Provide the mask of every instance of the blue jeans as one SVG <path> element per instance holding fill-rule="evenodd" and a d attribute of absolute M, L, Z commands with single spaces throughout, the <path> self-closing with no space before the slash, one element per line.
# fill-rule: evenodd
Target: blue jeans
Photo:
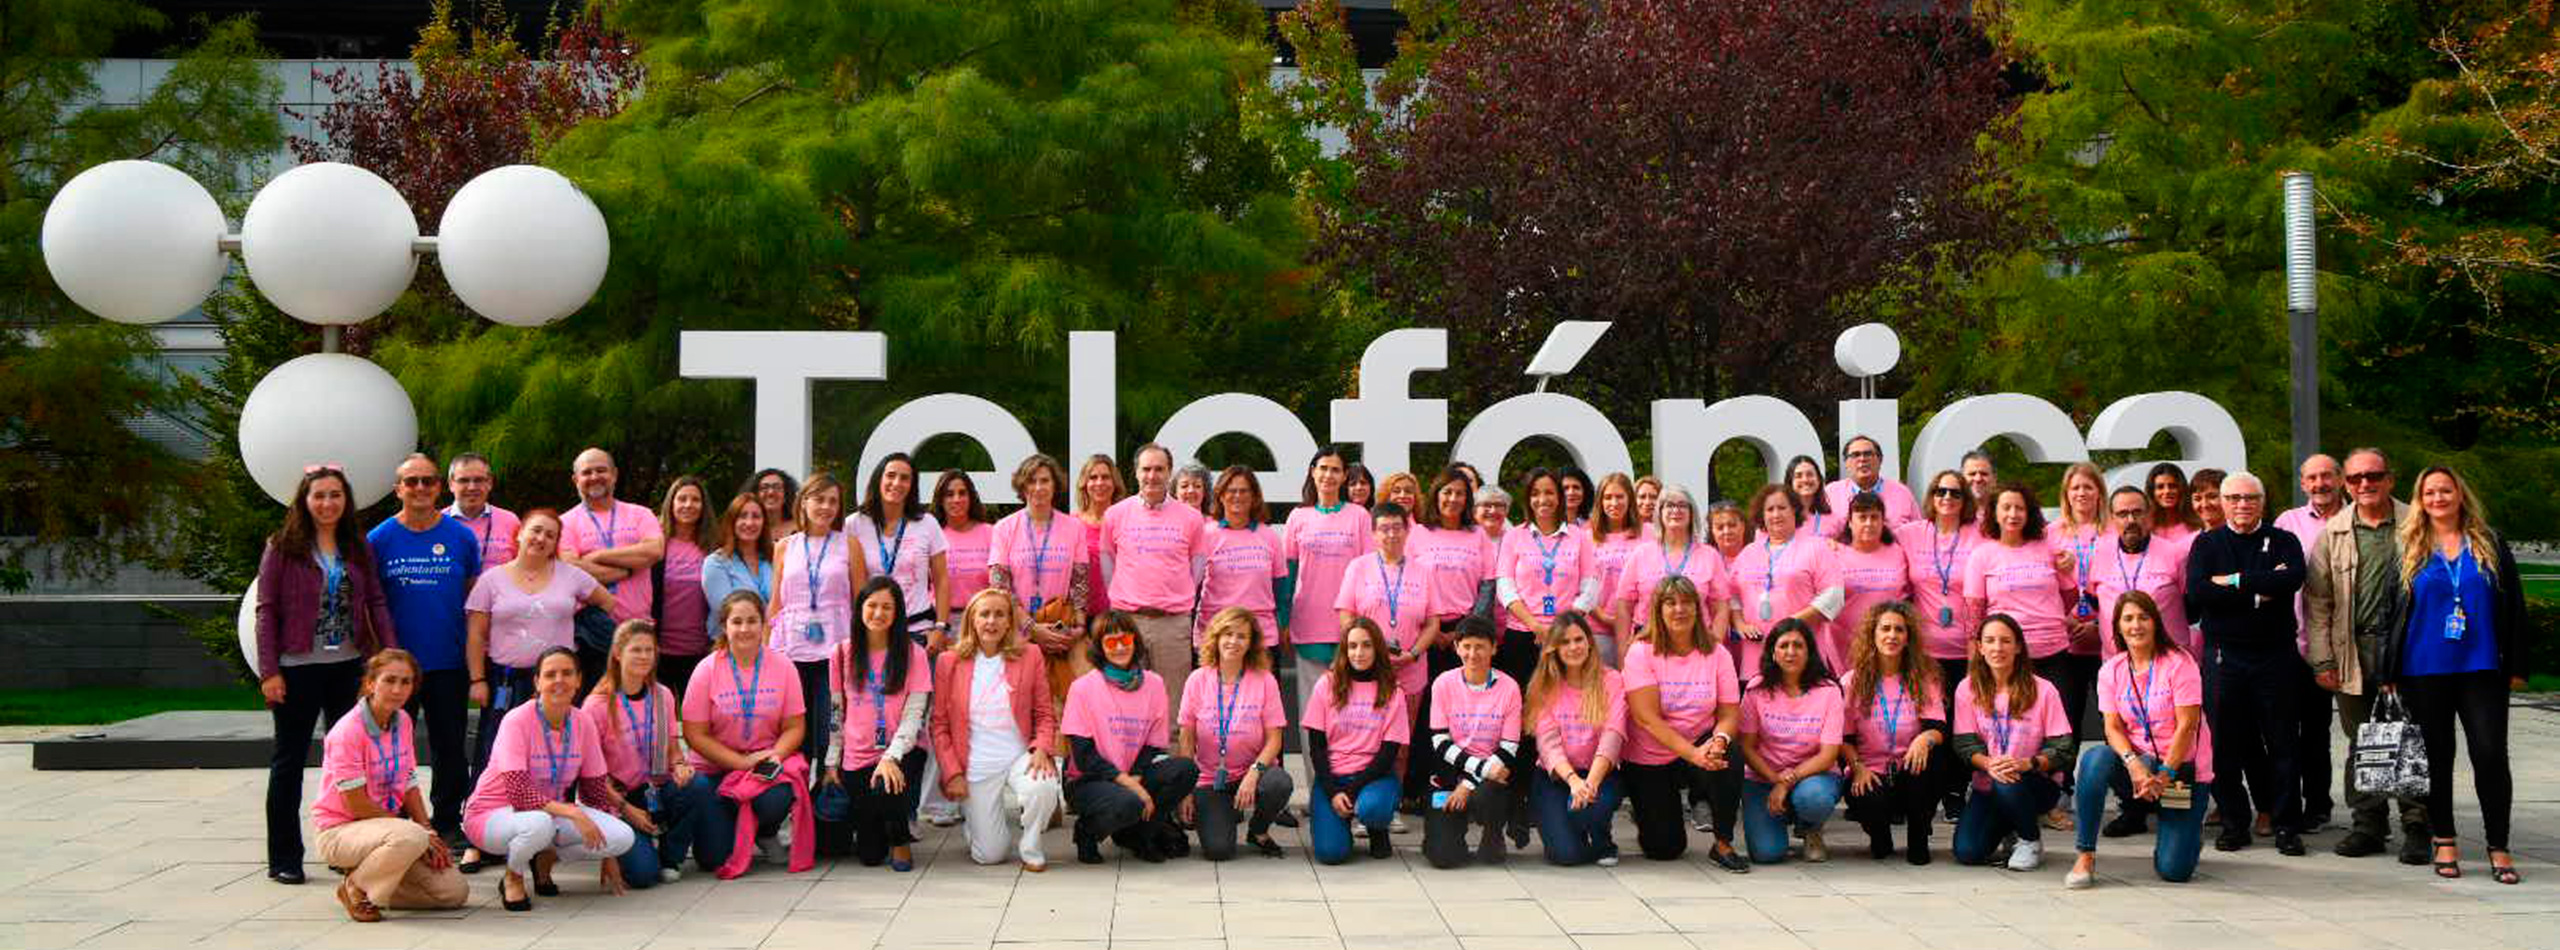
<path fill-rule="evenodd" d="M 635 833 L 633 846 L 618 857 L 626 883 L 633 889 L 644 889 L 658 885 L 662 867 L 680 867 L 694 846 L 698 827 L 696 802 L 686 789 L 671 782 L 655 786 L 659 807 L 650 817 L 661 824 L 658 836 Z M 631 803 L 645 806 L 646 788 L 629 789 L 625 796 Z"/>
<path fill-rule="evenodd" d="M 1330 865 L 1343 864 L 1352 851 L 1351 833 L 1348 821 L 1333 810 L 1328 793 L 1312 792 L 1308 810 L 1308 836 L 1310 852 L 1318 863 Z M 1354 817 L 1363 828 L 1374 834 L 1384 834 L 1388 825 L 1393 821 L 1400 787 L 1394 777 L 1377 778 L 1361 787 L 1353 797 Z"/>
<path fill-rule="evenodd" d="M 2112 748 L 2103 744 L 2091 744 L 2084 749 L 2075 774 L 2079 777 L 2075 792 L 2077 851 L 2094 854 L 2109 792 L 2130 803 L 2132 796 L 2129 772 Z M 2183 809 L 2156 808 L 2160 819 L 2154 853 L 2155 873 L 2166 882 L 2189 881 L 2198 863 L 2202 845 L 2201 832 L 2208 796 L 2197 786 L 2190 806 Z M 2144 755 L 2146 767 L 2158 769 L 2158 757 Z"/>
<path fill-rule="evenodd" d="M 1771 815 L 1766 802 L 1774 785 L 1745 776 L 1740 810 L 1747 853 L 1754 864 L 1774 864 L 1782 861 L 1787 853 L 1790 827 L 1817 828 L 1828 819 L 1841 800 L 1845 785 L 1836 773 L 1822 773 L 1800 779 L 1788 795 L 1786 816 Z"/>
<path fill-rule="evenodd" d="M 1953 841 L 1953 853 L 1959 864 L 1987 864 L 2003 835 L 2015 834 L 2022 841 L 2040 841 L 2039 818 L 2058 803 L 2062 791 L 2048 773 L 2028 773 L 2012 784 L 1991 783 L 1988 788 L 1973 788 L 1957 825 Z"/>
<path fill-rule="evenodd" d="M 1624 793 L 1618 776 L 1614 772 L 1603 779 L 1590 803 L 1578 809 L 1570 807 L 1570 787 L 1542 770 L 1531 778 L 1532 811 L 1548 863 L 1567 866 L 1584 864 L 1617 853 L 1610 826 Z"/>
<path fill-rule="evenodd" d="M 778 782 L 752 799 L 752 814 L 741 816 L 740 803 L 718 794 L 719 776 L 698 773 L 693 781 L 684 787 L 682 797 L 689 799 L 694 825 L 693 851 L 699 867 L 705 871 L 714 871 L 728 861 L 734 851 L 736 823 L 743 818 L 757 822 L 759 838 L 777 834 L 788 817 L 795 801 L 793 790 Z"/>

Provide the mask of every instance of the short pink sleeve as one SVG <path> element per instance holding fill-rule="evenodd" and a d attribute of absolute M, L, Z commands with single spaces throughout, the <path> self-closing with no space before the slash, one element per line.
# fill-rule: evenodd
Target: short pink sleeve
<path fill-rule="evenodd" d="M 1658 674 L 1655 669 L 1656 658 L 1648 644 L 1639 643 L 1630 647 L 1622 659 L 1622 676 L 1625 689 L 1629 692 L 1658 685 Z"/>
<path fill-rule="evenodd" d="M 1845 696 L 1836 685 L 1827 685 L 1815 691 L 1823 708 L 1823 720 L 1821 730 L 1821 743 L 1825 745 L 1836 745 L 1843 741 L 1845 730 Z"/>
<path fill-rule="evenodd" d="M 1267 728 L 1286 728 L 1288 724 L 1287 713 L 1276 678 L 1269 671 L 1261 671 L 1254 678 L 1260 684 L 1262 709 L 1264 714 L 1263 725 Z M 1187 689 L 1185 696 L 1187 703 L 1191 694 Z"/>
<path fill-rule="evenodd" d="M 465 607 L 468 612 L 492 613 L 495 599 L 497 595 L 496 584 L 504 582 L 496 567 L 485 572 L 475 581 L 466 597 Z"/>
<path fill-rule="evenodd" d="M 1988 600 L 1987 576 L 1991 560 L 1999 549 L 1998 545 L 1982 545 L 1975 548 L 1968 557 L 1964 568 L 1963 585 L 1964 596 L 1969 600 Z"/>

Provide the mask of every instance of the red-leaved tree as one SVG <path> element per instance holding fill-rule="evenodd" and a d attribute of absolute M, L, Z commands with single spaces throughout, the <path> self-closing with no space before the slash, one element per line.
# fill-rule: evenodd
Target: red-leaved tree
<path fill-rule="evenodd" d="M 2006 111 L 2001 60 L 1961 10 L 1867 0 L 1512 0 L 1462 3 L 1465 29 L 1451 31 L 1417 84 L 1390 80 L 1377 90 L 1380 120 L 1350 125 L 1348 200 L 1319 209 L 1333 262 L 1405 320 L 1452 329 L 1452 372 L 1472 404 L 1520 391 L 1522 365 L 1558 320 L 1615 320 L 1612 332 L 1572 376 L 1572 389 L 1618 419 L 1640 419 L 1648 399 L 1737 392 L 1824 393 L 1844 385 L 1829 358 L 1833 334 L 1858 318 L 1853 296 L 1937 249 L 1990 234 L 2001 218 L 1976 193 L 1986 171 L 1975 147 Z"/>

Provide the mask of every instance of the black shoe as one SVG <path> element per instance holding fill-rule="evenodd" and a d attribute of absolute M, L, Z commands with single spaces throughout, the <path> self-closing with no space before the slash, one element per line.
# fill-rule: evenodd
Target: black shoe
<path fill-rule="evenodd" d="M 1105 859 L 1096 841 L 1079 838 L 1075 842 L 1077 860 L 1081 863 L 1090 865 L 1103 863 Z"/>
<path fill-rule="evenodd" d="M 1285 853 L 1281 846 L 1266 832 L 1248 835 L 1245 840 L 1247 844 L 1251 846 L 1259 853 L 1266 857 L 1275 858 L 1283 857 Z"/>
<path fill-rule="evenodd" d="M 2299 833 L 2289 829 L 2278 829 L 2274 835 L 2275 847 L 2280 854 L 2290 857 L 2303 856 L 2307 851 Z"/>
<path fill-rule="evenodd" d="M 1301 827 L 1300 821 L 1294 813 L 1288 809 L 1284 808 L 1274 818 L 1272 822 L 1274 826 L 1293 829 Z"/>
<path fill-rule="evenodd" d="M 2139 835 L 2148 830 L 2147 820 L 2142 814 L 2132 811 L 2125 811 L 2102 827 L 2101 834 L 2108 838 L 2121 838 Z"/>
<path fill-rule="evenodd" d="M 1722 869 L 1734 874 L 1748 874 L 1751 870 L 1751 864 L 1735 849 L 1722 841 L 1710 846 L 1708 857 L 1710 862 Z"/>
<path fill-rule="evenodd" d="M 1477 862 L 1490 866 L 1501 866 L 1507 862 L 1507 852 L 1499 838 L 1490 838 L 1478 849 Z"/>
<path fill-rule="evenodd" d="M 300 885 L 306 883 L 307 879 L 304 872 L 298 867 L 292 868 L 271 868 L 268 872 L 268 877 L 275 883 L 287 885 Z"/>
<path fill-rule="evenodd" d="M 535 895 L 546 897 L 560 897 L 561 891 L 555 881 L 545 877 L 537 877 L 532 884 L 532 890 Z"/>
<path fill-rule="evenodd" d="M 475 855 L 457 862 L 456 867 L 459 872 L 467 875 L 479 873 L 486 866 L 488 856 L 484 853 L 479 853 L 474 849 L 465 849 Z"/>
<path fill-rule="evenodd" d="M 1527 850 L 1531 838 L 1529 830 L 1525 825 L 1514 823 L 1506 830 L 1513 849 L 1518 850 Z"/>
<path fill-rule="evenodd" d="M 2334 820 L 2332 811 L 2321 811 L 2306 814 L 2300 826 L 2305 833 L 2315 833 L 2331 826 Z"/>
<path fill-rule="evenodd" d="M 2387 843 L 2380 838 L 2364 830 L 2354 830 L 2342 838 L 2333 848 L 2334 853 L 2341 857 L 2356 858 L 2378 854 L 2385 849 Z"/>
<path fill-rule="evenodd" d="M 2432 854 L 2427 842 L 2428 834 L 2422 830 L 2414 830 L 2404 825 L 2401 845 L 2397 856 L 2399 863 L 2412 866 L 2425 866 L 2431 861 Z"/>
<path fill-rule="evenodd" d="M 2234 852 L 2239 851 L 2251 845 L 2254 839 L 2245 823 L 2225 823 L 2226 830 L 2216 838 L 2214 846 L 2217 851 Z"/>
<path fill-rule="evenodd" d="M 1871 858 L 1881 861 L 1894 855 L 1896 849 L 1889 833 L 1883 834 L 1871 834 L 1869 836 L 1869 849 Z"/>
<path fill-rule="evenodd" d="M 1393 846 L 1389 832 L 1382 827 L 1368 831 L 1368 855 L 1374 859 L 1385 859 L 1393 856 Z"/>
<path fill-rule="evenodd" d="M 1908 864 L 1914 866 L 1927 866 L 1932 860 L 1926 836 L 1916 836 L 1909 839 L 1905 853 L 1905 858 Z"/>
<path fill-rule="evenodd" d="M 1192 854 L 1188 836 L 1177 830 L 1166 828 L 1158 831 L 1154 842 L 1157 850 L 1167 858 L 1184 858 Z"/>
<path fill-rule="evenodd" d="M 1942 807 L 1943 819 L 1949 822 L 1957 822 L 1961 817 L 1964 806 L 1964 800 L 1959 797 L 1951 797 L 1944 800 Z"/>

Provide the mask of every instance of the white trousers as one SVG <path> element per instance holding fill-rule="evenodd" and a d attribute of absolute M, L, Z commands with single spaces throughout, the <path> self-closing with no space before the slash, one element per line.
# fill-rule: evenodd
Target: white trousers
<path fill-rule="evenodd" d="M 1032 756 L 1027 752 L 1018 756 L 1004 772 L 969 784 L 968 798 L 959 803 L 965 818 L 963 827 L 973 862 L 984 865 L 1006 861 L 1008 845 L 1018 849 L 1021 862 L 1038 867 L 1047 864 L 1040 837 L 1061 806 L 1062 788 L 1058 774 L 1035 779 L 1027 770 Z"/>
<path fill-rule="evenodd" d="M 556 850 L 561 861 L 577 861 L 616 858 L 627 851 L 634 843 L 634 831 L 623 819 L 580 804 L 579 809 L 600 829 L 605 840 L 602 849 L 589 850 L 573 821 L 541 811 L 500 810 L 489 815 L 483 825 L 482 839 L 474 843 L 485 852 L 503 852 L 510 872 L 529 874 L 535 856 L 546 850 Z"/>

